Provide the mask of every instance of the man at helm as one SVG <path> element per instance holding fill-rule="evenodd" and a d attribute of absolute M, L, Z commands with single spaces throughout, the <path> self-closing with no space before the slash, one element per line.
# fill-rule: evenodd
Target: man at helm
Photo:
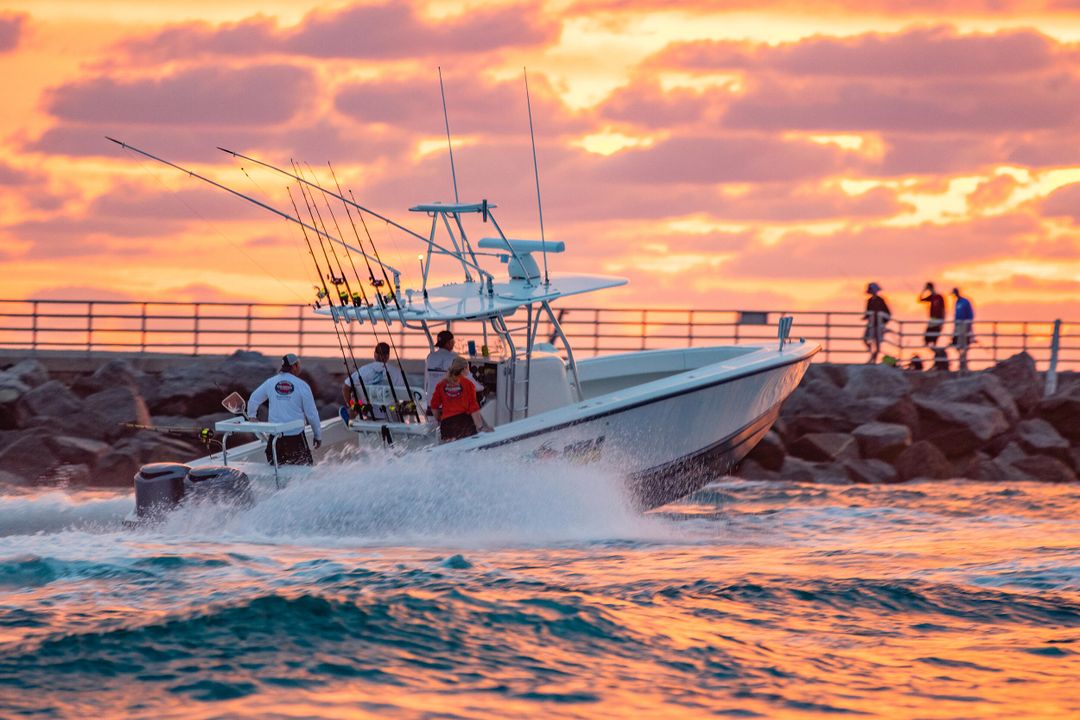
<path fill-rule="evenodd" d="M 455 357 L 459 357 L 453 352 L 455 341 L 453 333 L 448 330 L 443 330 L 438 333 L 436 337 L 435 349 L 427 356 L 425 364 L 425 395 L 430 398 L 438 382 L 445 378 Z M 467 365 L 463 375 L 475 388 L 479 392 L 483 392 L 483 385 L 474 379 Z"/>
<path fill-rule="evenodd" d="M 292 352 L 283 356 L 280 371 L 262 383 L 252 394 L 247 404 L 248 413 L 254 418 L 262 402 L 269 402 L 268 421 L 274 423 L 282 423 L 301 419 L 312 425 L 314 449 L 321 447 L 321 426 L 310 386 L 300 378 L 300 359 Z M 314 464 L 311 450 L 308 446 L 303 428 L 277 438 L 277 456 L 279 464 L 308 465 Z M 273 437 L 267 443 L 266 452 L 267 462 L 273 462 Z"/>

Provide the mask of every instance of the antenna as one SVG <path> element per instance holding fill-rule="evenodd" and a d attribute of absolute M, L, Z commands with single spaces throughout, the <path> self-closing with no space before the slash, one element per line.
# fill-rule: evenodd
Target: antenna
<path fill-rule="evenodd" d="M 533 121 L 531 107 L 531 102 L 527 77 L 527 69 L 523 67 L 529 122 L 535 180 L 536 186 L 542 249 L 544 268 L 544 282 L 545 286 L 550 285 L 548 270 L 545 233 L 544 228 L 538 169 Z"/>
<path fill-rule="evenodd" d="M 438 66 L 438 72 L 441 98 L 444 114 L 444 118 L 447 137 L 453 185 L 455 196 L 455 204 L 460 203 L 456 178 L 456 173 L 452 149 L 451 136 L 449 125 L 443 80 L 441 70 L 441 66 Z"/>

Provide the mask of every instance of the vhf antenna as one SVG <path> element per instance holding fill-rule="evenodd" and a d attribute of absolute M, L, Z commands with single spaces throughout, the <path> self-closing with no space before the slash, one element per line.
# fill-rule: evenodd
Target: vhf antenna
<path fill-rule="evenodd" d="M 460 203 L 456 178 L 456 173 L 452 149 L 451 136 L 449 125 L 443 80 L 441 70 L 441 66 L 438 66 L 438 72 L 439 80 L 446 132 L 447 137 L 453 185 L 455 196 L 455 205 Z"/>
<path fill-rule="evenodd" d="M 538 207 L 541 240 L 544 269 L 544 282 L 545 286 L 550 286 L 550 281 L 548 271 L 548 267 L 541 198 L 534 130 L 530 96 L 527 75 L 527 70 L 523 66 L 523 71 L 529 120 L 530 134 Z"/>

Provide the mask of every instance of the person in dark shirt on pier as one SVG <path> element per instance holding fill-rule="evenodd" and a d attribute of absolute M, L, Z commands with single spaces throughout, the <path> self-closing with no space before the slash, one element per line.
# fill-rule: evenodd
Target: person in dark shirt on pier
<path fill-rule="evenodd" d="M 864 335 L 864 342 L 870 354 L 869 363 L 873 364 L 877 362 L 877 357 L 880 351 L 880 346 L 884 338 L 885 326 L 891 317 L 891 313 L 885 299 L 879 295 L 881 288 L 876 282 L 870 282 L 865 291 L 870 295 L 868 299 L 865 314 L 867 323 Z"/>
<path fill-rule="evenodd" d="M 959 356 L 959 370 L 967 370 L 967 353 L 971 345 L 975 342 L 975 338 L 972 327 L 974 318 L 973 306 L 968 298 L 962 296 L 958 288 L 953 288 L 952 294 L 955 298 L 954 315 L 954 332 L 952 344 L 957 349 Z"/>
<path fill-rule="evenodd" d="M 944 324 L 945 314 L 945 299 L 936 291 L 932 282 L 927 282 L 918 300 L 929 304 L 929 318 L 924 337 L 925 346 L 931 347 L 936 346 Z"/>

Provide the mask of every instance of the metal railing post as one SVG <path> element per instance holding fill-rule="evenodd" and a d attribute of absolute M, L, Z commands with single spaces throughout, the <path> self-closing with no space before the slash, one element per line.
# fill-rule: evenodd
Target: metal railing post
<path fill-rule="evenodd" d="M 247 313 L 245 327 L 245 331 L 246 349 L 251 352 L 252 348 L 252 342 L 253 304 L 247 304 Z"/>
<path fill-rule="evenodd" d="M 37 351 L 38 319 L 38 301 L 32 301 L 31 349 L 35 354 Z"/>
<path fill-rule="evenodd" d="M 999 357 L 998 350 L 998 322 L 994 321 L 992 324 L 992 357 L 995 363 L 997 362 Z"/>
<path fill-rule="evenodd" d="M 594 319 L 593 321 L 594 327 L 593 340 L 594 338 L 593 352 L 594 356 L 599 354 L 599 339 L 600 317 L 600 309 L 594 309 Z"/>
<path fill-rule="evenodd" d="M 296 309 L 298 310 L 297 353 L 302 356 L 304 352 L 304 330 L 305 306 L 300 306 Z"/>
<path fill-rule="evenodd" d="M 826 311 L 825 316 L 825 326 L 824 349 L 825 361 L 830 362 L 831 340 L 831 317 L 832 313 Z"/>
<path fill-rule="evenodd" d="M 144 302 L 141 305 L 140 330 L 140 352 L 144 353 L 146 352 L 147 314 L 148 303 Z"/>
<path fill-rule="evenodd" d="M 194 307 L 194 327 L 192 353 L 193 357 L 199 355 L 200 339 L 200 325 L 201 303 L 193 303 Z"/>
<path fill-rule="evenodd" d="M 646 347 L 647 321 L 648 310 L 643 308 L 641 319 L 641 345 L 640 349 L 645 351 Z"/>
<path fill-rule="evenodd" d="M 693 347 L 694 341 L 694 331 L 695 327 L 694 320 L 695 311 L 691 308 L 688 315 L 688 331 L 687 336 L 688 346 Z"/>
<path fill-rule="evenodd" d="M 87 334 L 86 349 L 87 353 L 91 353 L 93 342 L 93 314 L 94 302 L 89 302 L 87 305 L 87 329 L 86 327 Z"/>

